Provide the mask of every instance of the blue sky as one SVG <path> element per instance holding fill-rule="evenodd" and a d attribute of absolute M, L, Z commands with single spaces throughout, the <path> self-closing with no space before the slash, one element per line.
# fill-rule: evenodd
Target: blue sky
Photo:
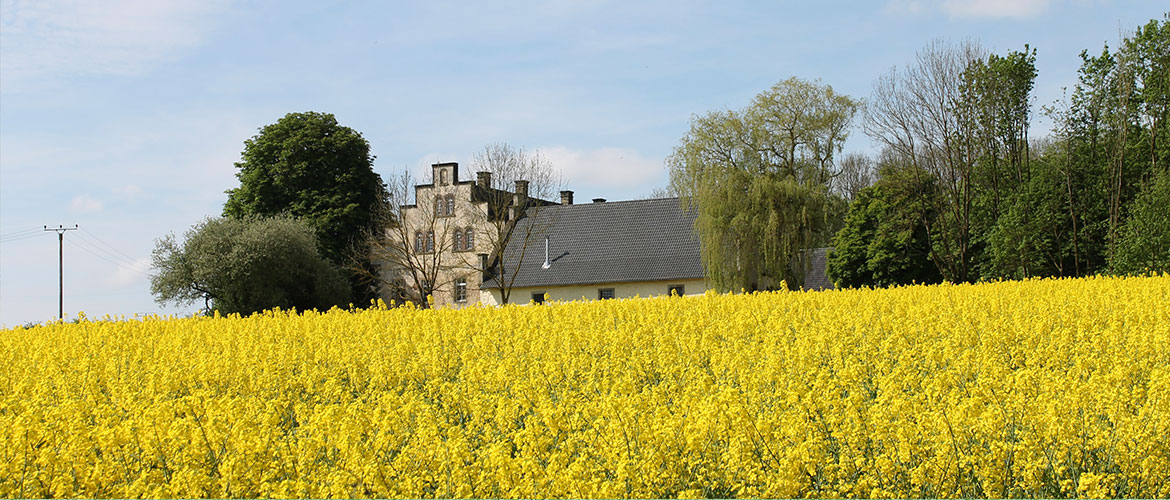
<path fill-rule="evenodd" d="M 163 308 L 149 294 L 149 257 L 155 239 L 220 213 L 245 140 L 286 113 L 311 110 L 331 113 L 370 141 L 377 171 L 385 176 L 405 168 L 420 176 L 432 161 L 458 161 L 465 165 L 486 143 L 503 142 L 543 152 L 559 168 L 578 198 L 633 199 L 667 183 L 663 161 L 687 130 L 690 115 L 746 105 L 753 95 L 790 76 L 820 80 L 853 97 L 866 98 L 879 74 L 906 64 L 932 39 L 973 40 L 997 54 L 1028 45 L 1038 49 L 1036 107 L 1053 102 L 1075 82 L 1080 50 L 1095 52 L 1165 11 L 1165 3 L 1152 1 L 1047 0 L 748 2 L 357 2 L 104 0 L 99 2 L 2 0 L 0 7 L 0 325 L 49 320 L 57 314 L 57 244 L 55 234 L 33 231 L 45 225 L 81 225 L 65 236 L 65 315 L 187 314 L 197 307 Z M 856 127 L 846 149 L 870 153 L 872 144 Z M 1037 118 L 1032 136 L 1042 135 L 1050 125 Z"/>

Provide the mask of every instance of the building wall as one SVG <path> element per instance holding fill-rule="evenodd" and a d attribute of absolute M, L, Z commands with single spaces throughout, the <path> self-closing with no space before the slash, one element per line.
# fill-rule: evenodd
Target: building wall
<path fill-rule="evenodd" d="M 464 307 L 476 304 L 480 298 L 481 274 L 475 270 L 478 265 L 478 253 L 488 253 L 491 246 L 489 239 L 492 228 L 483 218 L 484 203 L 472 203 L 473 183 L 467 182 L 459 183 L 457 167 L 452 164 L 436 164 L 433 169 L 432 184 L 415 186 L 416 206 L 403 209 L 402 214 L 408 227 L 412 228 L 408 248 L 415 249 L 414 232 L 420 231 L 424 234 L 430 230 L 434 230 L 434 251 L 438 253 L 438 277 L 433 295 L 435 307 Z M 473 228 L 474 236 L 472 250 L 455 250 L 453 246 L 456 230 L 464 231 L 469 227 Z M 436 197 L 444 199 L 449 194 L 454 197 L 454 216 L 436 215 L 434 201 Z M 467 283 L 467 298 L 465 303 L 455 303 L 456 279 L 464 278 Z M 408 285 L 412 282 L 404 269 L 386 269 L 387 274 L 399 273 Z M 440 174 L 446 170 L 446 184 L 440 182 Z M 428 269 L 434 260 L 426 259 Z"/>
<path fill-rule="evenodd" d="M 708 288 L 703 279 L 680 280 L 577 285 L 542 287 L 516 287 L 510 293 L 510 303 L 521 304 L 529 303 L 534 293 L 547 294 L 550 301 L 597 300 L 599 295 L 599 289 L 613 287 L 615 298 L 642 297 L 649 297 L 667 294 L 670 286 L 682 284 L 685 288 L 685 295 L 696 295 L 704 293 Z M 501 292 L 496 289 L 481 290 L 479 302 L 485 305 L 497 305 L 502 303 Z"/>

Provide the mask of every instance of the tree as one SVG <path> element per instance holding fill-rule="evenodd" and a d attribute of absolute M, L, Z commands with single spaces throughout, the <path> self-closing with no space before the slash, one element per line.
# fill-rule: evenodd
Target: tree
<path fill-rule="evenodd" d="M 851 202 L 856 199 L 861 190 L 875 183 L 876 172 L 873 160 L 864 154 L 858 153 L 851 153 L 844 156 L 840 163 L 840 173 L 834 181 L 833 185 L 834 191 L 841 195 L 846 201 Z"/>
<path fill-rule="evenodd" d="M 465 261 L 464 265 L 477 270 L 490 279 L 485 280 L 484 286 L 496 289 L 500 294 L 502 303 L 508 303 L 522 262 L 536 257 L 538 240 L 555 222 L 554 218 L 540 217 L 540 223 L 534 223 L 543 207 L 555 204 L 547 200 L 554 196 L 562 185 L 562 180 L 550 161 L 538 152 L 531 152 L 502 143 L 494 143 L 486 146 L 472 158 L 471 167 L 480 175 L 486 174 L 487 187 L 479 192 L 472 218 L 476 241 L 485 242 L 490 255 L 484 267 L 480 262 Z M 521 218 L 532 218 L 530 223 L 518 224 Z"/>
<path fill-rule="evenodd" d="M 271 217 L 282 213 L 301 218 L 315 230 L 323 256 L 338 266 L 348 265 L 353 246 L 377 225 L 377 210 L 386 203 L 387 194 L 381 178 L 372 168 L 373 161 L 368 142 L 353 129 L 339 125 L 334 116 L 324 112 L 289 113 L 276 123 L 263 127 L 257 135 L 246 141 L 241 161 L 236 163 L 240 186 L 229 190 L 223 213 L 224 217 L 239 218 L 247 216 Z M 371 291 L 363 287 L 360 280 L 353 278 L 350 285 L 356 297 L 362 299 L 371 297 Z M 372 263 L 366 262 L 366 267 L 372 270 Z"/>
<path fill-rule="evenodd" d="M 830 191 L 832 181 L 839 173 L 835 159 L 847 137 L 849 125 L 860 104 L 855 100 L 837 93 L 828 85 L 791 78 L 756 96 L 751 105 L 741 111 L 719 111 L 692 118 L 690 130 L 668 159 L 672 190 L 680 195 L 685 205 L 697 207 L 696 229 L 702 244 L 702 260 L 712 286 L 722 290 L 778 286 L 784 280 L 791 288 L 802 285 L 807 249 L 827 242 L 844 212 L 844 203 Z"/>
<path fill-rule="evenodd" d="M 925 225 L 932 243 L 930 257 L 947 281 L 977 281 L 987 232 L 1000 215 L 1002 201 L 1029 179 L 1028 131 L 1030 116 L 1030 96 L 1035 75 L 1034 51 L 1014 52 L 1005 57 L 989 55 L 972 42 L 954 46 L 938 40 L 918 52 L 915 62 L 900 72 L 893 70 L 877 80 L 866 114 L 865 132 L 897 155 L 912 162 L 913 171 L 931 175 L 939 189 L 923 203 L 932 203 L 936 216 Z"/>
<path fill-rule="evenodd" d="M 443 285 L 442 280 L 450 269 L 466 264 L 451 254 L 453 240 L 450 236 L 458 228 L 453 218 L 443 216 L 433 202 L 415 200 L 415 184 L 408 170 L 403 170 L 401 174 L 393 176 L 387 186 L 387 199 L 378 212 L 378 225 L 365 236 L 360 253 L 356 253 L 350 269 L 362 277 L 372 288 L 381 290 L 381 295 L 399 302 L 409 301 L 423 308 L 429 307 L 428 299 Z M 371 270 L 366 267 L 366 262 L 378 263 L 377 267 Z"/>
<path fill-rule="evenodd" d="M 323 309 L 348 303 L 349 289 L 337 268 L 319 254 L 315 233 L 306 222 L 286 216 L 267 218 L 246 216 L 238 219 L 210 218 L 197 224 L 186 233 L 184 242 L 180 244 L 172 234 L 157 241 L 153 254 L 153 270 L 151 276 L 151 290 L 160 304 L 170 302 L 180 305 L 202 300 L 206 311 L 217 310 L 224 314 L 237 313 L 246 314 L 272 308 Z"/>
<path fill-rule="evenodd" d="M 1047 145 L 1045 153 L 1032 163 L 1030 176 L 1021 185 L 1014 187 L 1000 201 L 999 214 L 986 235 L 985 266 L 981 273 L 988 277 L 1018 279 L 1036 276 L 1076 276 L 1079 264 L 1076 254 L 1079 243 L 1075 238 L 1073 219 L 1069 217 L 1068 177 L 1061 167 L 1065 163 L 1059 145 Z"/>
<path fill-rule="evenodd" d="M 935 183 L 930 175 L 909 170 L 915 168 L 886 162 L 882 167 L 880 179 L 872 185 L 861 189 L 851 205 L 843 227 L 834 237 L 825 271 L 837 287 L 886 286 L 915 283 L 937 283 L 943 278 L 929 258 L 930 242 L 923 219 L 933 218 L 932 205 L 922 202 L 934 195 Z"/>
<path fill-rule="evenodd" d="M 1153 178 L 1138 194 L 1123 228 L 1116 253 L 1111 264 L 1114 272 L 1125 274 L 1156 272 L 1170 272 L 1170 214 L 1167 210 L 1170 205 L 1170 171 L 1164 170 L 1156 174 Z"/>

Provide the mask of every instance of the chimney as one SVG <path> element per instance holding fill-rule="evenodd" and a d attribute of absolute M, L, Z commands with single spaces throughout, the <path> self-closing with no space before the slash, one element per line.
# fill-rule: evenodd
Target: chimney
<path fill-rule="evenodd" d="M 561 205 L 573 205 L 573 191 L 569 190 L 560 190 Z"/>
<path fill-rule="evenodd" d="M 487 171 L 481 171 L 477 173 L 477 185 L 482 188 L 486 189 L 491 187 L 491 181 L 492 173 Z"/>
<path fill-rule="evenodd" d="M 549 236 L 545 236 L 544 240 L 545 244 L 545 259 L 541 269 L 547 269 L 551 266 L 549 252 L 550 240 Z"/>
<path fill-rule="evenodd" d="M 603 198 L 593 198 L 592 201 L 594 203 L 605 203 L 607 199 Z"/>
<path fill-rule="evenodd" d="M 519 219 L 523 214 L 528 202 L 528 181 L 524 180 L 515 180 L 515 191 L 513 196 L 512 215 L 513 220 Z"/>

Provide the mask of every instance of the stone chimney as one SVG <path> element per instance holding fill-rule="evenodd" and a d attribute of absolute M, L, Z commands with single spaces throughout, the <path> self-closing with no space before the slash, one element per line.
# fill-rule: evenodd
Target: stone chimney
<path fill-rule="evenodd" d="M 593 198 L 592 201 L 594 203 L 605 203 L 607 199 L 603 198 Z"/>
<path fill-rule="evenodd" d="M 528 181 L 524 180 L 515 180 L 515 189 L 513 197 L 512 213 L 512 217 L 514 220 L 519 218 L 523 213 L 528 203 Z"/>
<path fill-rule="evenodd" d="M 561 205 L 573 205 L 573 191 L 569 190 L 560 190 Z"/>
<path fill-rule="evenodd" d="M 487 189 L 491 187 L 491 181 L 492 173 L 487 171 L 481 171 L 477 173 L 477 185 L 481 188 Z"/>

